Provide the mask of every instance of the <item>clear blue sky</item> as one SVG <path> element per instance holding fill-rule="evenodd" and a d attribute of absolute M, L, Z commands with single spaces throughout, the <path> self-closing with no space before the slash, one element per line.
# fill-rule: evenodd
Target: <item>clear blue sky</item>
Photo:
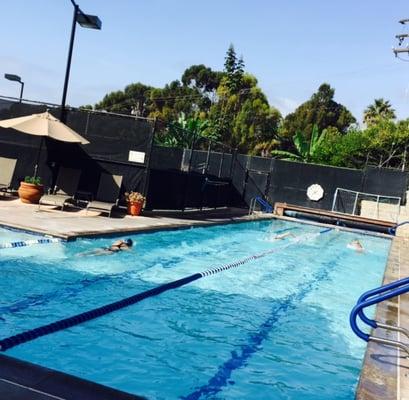
<path fill-rule="evenodd" d="M 108 92 L 124 88 L 128 83 L 139 82 L 160 87 L 174 79 L 179 79 L 187 66 L 202 63 L 220 71 L 223 67 L 224 57 L 229 44 L 233 43 L 239 55 L 243 55 L 247 71 L 255 75 L 271 104 L 285 114 L 310 97 L 322 82 L 329 82 L 336 90 L 336 100 L 346 105 L 360 121 L 365 107 L 379 97 L 390 100 L 400 118 L 409 118 L 409 64 L 394 58 L 391 48 L 397 44 L 394 34 L 409 31 L 396 21 L 409 17 L 409 5 L 407 1 L 361 0 L 326 1 L 322 0 L 273 1 L 265 0 L 213 0 L 200 1 L 176 0 L 80 0 L 79 5 L 85 13 L 98 15 L 102 21 L 102 31 L 77 28 L 67 103 L 76 106 L 97 102 Z M 66 63 L 73 8 L 69 0 L 14 0 L 1 3 L 0 95 L 19 96 L 19 84 L 3 79 L 4 73 L 19 74 L 25 82 L 24 98 L 60 103 Z"/>

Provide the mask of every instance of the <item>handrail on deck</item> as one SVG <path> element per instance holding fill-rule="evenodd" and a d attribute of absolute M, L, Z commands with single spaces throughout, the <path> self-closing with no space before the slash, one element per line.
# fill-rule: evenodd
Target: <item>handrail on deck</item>
<path fill-rule="evenodd" d="M 254 212 L 256 203 L 259 203 L 263 212 L 272 213 L 273 211 L 273 206 L 266 201 L 266 200 L 259 196 L 252 198 L 249 209 L 249 214 L 251 214 Z"/>
<path fill-rule="evenodd" d="M 390 283 L 368 291 L 362 294 L 358 299 L 357 304 L 361 303 L 374 296 L 394 289 L 400 287 L 404 285 L 409 285 L 409 277 L 408 277 Z M 363 322 L 374 328 L 378 328 L 376 320 L 367 318 L 362 309 L 359 313 L 359 316 Z"/>
<path fill-rule="evenodd" d="M 374 329 L 379 328 L 396 331 L 402 333 L 409 338 L 409 332 L 407 329 L 397 326 L 393 326 L 378 322 L 367 317 L 364 312 L 364 309 L 371 306 L 400 295 L 409 292 L 409 277 L 407 277 L 368 291 L 362 294 L 350 314 L 350 325 L 353 331 L 357 336 L 366 341 L 372 341 L 403 349 L 409 356 L 409 344 L 401 343 L 403 342 L 373 336 L 364 332 L 358 327 L 357 318 L 359 317 L 361 321 L 365 323 Z"/>

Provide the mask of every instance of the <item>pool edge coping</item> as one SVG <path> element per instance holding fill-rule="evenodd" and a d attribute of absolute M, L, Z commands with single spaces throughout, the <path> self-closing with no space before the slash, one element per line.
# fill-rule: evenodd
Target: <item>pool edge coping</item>
<path fill-rule="evenodd" d="M 31 234 L 35 234 L 43 236 L 59 238 L 65 241 L 74 241 L 78 238 L 94 238 L 118 236 L 127 233 L 144 233 L 173 230 L 189 229 L 193 227 L 202 227 L 254 221 L 273 219 L 277 216 L 270 214 L 250 215 L 244 214 L 246 215 L 228 216 L 219 219 L 215 218 L 211 220 L 207 219 L 199 220 L 180 219 L 180 222 L 170 222 L 160 225 L 136 227 L 131 227 L 119 229 L 116 228 L 103 231 L 76 232 L 64 234 L 62 233 L 43 229 L 24 226 L 17 224 L 13 224 L 0 222 L 0 227 L 2 228 L 19 231 Z"/>

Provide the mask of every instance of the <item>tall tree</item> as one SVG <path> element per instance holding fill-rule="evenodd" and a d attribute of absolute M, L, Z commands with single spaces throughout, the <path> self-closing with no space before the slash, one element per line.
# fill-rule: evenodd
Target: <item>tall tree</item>
<path fill-rule="evenodd" d="M 95 105 L 95 109 L 100 110 L 105 110 L 111 112 L 116 112 L 139 115 L 145 117 L 147 117 L 150 111 L 149 109 L 150 105 L 150 96 L 153 89 L 152 87 L 139 83 L 134 83 L 125 87 L 124 91 L 115 91 L 105 95 L 101 101 Z"/>
<path fill-rule="evenodd" d="M 119 90 L 120 91 L 115 91 L 105 95 L 103 99 L 99 102 L 95 104 L 95 110 L 103 110 L 111 112 L 129 113 L 131 109 L 132 105 L 132 101 L 128 99 L 123 91 Z"/>
<path fill-rule="evenodd" d="M 308 140 L 311 137 L 313 126 L 316 125 L 320 131 L 330 127 L 336 128 L 340 133 L 346 133 L 347 129 L 357 121 L 346 107 L 334 101 L 334 96 L 335 90 L 328 84 L 324 83 L 319 87 L 317 92 L 313 94 L 309 100 L 302 104 L 292 113 L 287 115 L 284 121 L 280 134 L 283 138 L 292 138 L 298 132 L 302 132 Z"/>
<path fill-rule="evenodd" d="M 245 64 L 243 59 L 241 56 L 238 60 L 234 47 L 232 43 L 228 48 L 225 59 L 224 70 L 226 74 L 227 79 L 226 84 L 229 89 L 231 93 L 236 93 L 240 90 L 242 78 L 243 78 Z"/>
<path fill-rule="evenodd" d="M 199 89 L 205 93 L 212 93 L 216 90 L 220 83 L 220 81 L 224 74 L 218 71 L 214 71 L 210 68 L 202 64 L 197 65 L 193 65 L 185 70 L 182 76 L 181 80 L 184 85 Z"/>
<path fill-rule="evenodd" d="M 157 88 L 151 91 L 151 103 L 149 117 L 153 117 L 157 119 L 157 123 L 156 127 L 160 131 L 166 130 L 167 125 L 177 120 L 183 112 L 187 119 L 201 115 L 202 109 L 208 109 L 208 105 L 202 105 L 210 100 L 208 98 L 204 98 L 203 94 L 199 92 L 197 88 L 193 88 L 183 85 L 178 79 L 167 84 L 161 89 Z"/>
<path fill-rule="evenodd" d="M 389 101 L 385 101 L 382 97 L 378 99 L 375 99 L 373 104 L 369 105 L 364 112 L 364 121 L 368 127 L 369 126 L 373 125 L 382 120 L 392 120 L 396 118 L 395 111 L 392 107 Z"/>
<path fill-rule="evenodd" d="M 281 121 L 281 115 L 279 111 L 269 105 L 266 97 L 258 86 L 256 78 L 248 74 L 242 74 L 240 90 L 236 93 L 231 93 L 227 76 L 223 78 L 217 92 L 219 101 L 211 106 L 209 114 L 210 123 L 209 128 L 217 132 L 223 143 L 232 147 L 236 147 L 241 151 L 255 153 L 263 150 L 265 146 L 256 149 L 257 144 L 263 142 L 270 142 L 277 137 L 278 126 Z"/>

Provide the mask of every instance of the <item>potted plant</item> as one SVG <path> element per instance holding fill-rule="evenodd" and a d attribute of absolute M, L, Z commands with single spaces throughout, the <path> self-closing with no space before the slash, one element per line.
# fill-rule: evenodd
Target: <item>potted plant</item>
<path fill-rule="evenodd" d="M 128 193 L 125 193 L 125 198 L 127 202 L 127 207 L 129 216 L 130 215 L 135 216 L 139 215 L 146 199 L 141 193 L 132 191 Z"/>
<path fill-rule="evenodd" d="M 41 183 L 41 177 L 36 177 L 26 176 L 24 180 L 20 182 L 20 186 L 18 190 L 18 193 L 21 200 L 24 203 L 38 204 L 39 200 L 44 193 L 44 187 Z"/>

